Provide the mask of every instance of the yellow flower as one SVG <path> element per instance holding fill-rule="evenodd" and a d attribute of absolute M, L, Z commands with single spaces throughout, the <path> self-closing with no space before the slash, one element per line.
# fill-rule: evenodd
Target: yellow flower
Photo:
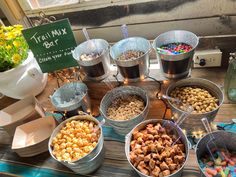
<path fill-rule="evenodd" d="M 5 35 L 3 34 L 4 33 L 0 34 L 0 39 L 3 40 L 5 39 Z"/>
<path fill-rule="evenodd" d="M 5 34 L 8 41 L 9 40 L 14 39 L 16 36 L 14 33 L 10 32 L 9 32 Z"/>
<path fill-rule="evenodd" d="M 14 54 L 12 58 L 13 62 L 16 64 L 18 64 L 21 60 L 21 56 L 18 54 Z"/>
<path fill-rule="evenodd" d="M 21 42 L 15 40 L 14 42 L 13 40 L 13 45 L 18 48 L 21 44 Z"/>
<path fill-rule="evenodd" d="M 13 24 L 14 28 L 19 29 L 23 29 L 23 26 L 18 24 L 19 25 L 14 25 Z"/>
<path fill-rule="evenodd" d="M 4 27 L 5 30 L 9 31 L 13 29 L 13 26 L 8 26 Z"/>
<path fill-rule="evenodd" d="M 17 36 L 20 36 L 22 34 L 20 30 L 12 30 L 12 33 Z"/>
<path fill-rule="evenodd" d="M 4 43 L 5 42 L 0 41 L 0 45 L 1 47 Z"/>
<path fill-rule="evenodd" d="M 5 48 L 8 50 L 9 50 L 13 47 L 11 45 L 7 45 Z"/>

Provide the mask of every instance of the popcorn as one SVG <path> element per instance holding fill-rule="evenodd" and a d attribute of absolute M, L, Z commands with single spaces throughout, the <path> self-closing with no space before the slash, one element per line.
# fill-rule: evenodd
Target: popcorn
<path fill-rule="evenodd" d="M 51 146 L 53 151 L 52 154 L 60 161 L 74 161 L 79 159 L 90 153 L 96 146 L 101 133 L 99 128 L 97 128 L 97 124 L 91 121 L 83 120 L 73 120 L 71 121 L 66 123 L 66 126 L 62 128 L 58 134 L 53 138 Z"/>

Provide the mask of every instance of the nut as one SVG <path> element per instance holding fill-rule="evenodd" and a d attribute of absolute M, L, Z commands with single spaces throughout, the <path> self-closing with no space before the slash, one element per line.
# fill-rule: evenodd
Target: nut
<path fill-rule="evenodd" d="M 142 56 L 143 54 L 144 56 L 144 52 L 140 51 L 129 50 L 125 52 L 116 59 L 119 60 L 133 60 L 138 58 Z"/>
<path fill-rule="evenodd" d="M 184 87 L 178 87 L 173 90 L 170 94 L 171 97 L 179 99 L 182 103 L 187 104 L 193 107 L 194 109 L 193 113 L 201 114 L 202 113 L 206 113 L 216 109 L 218 106 L 218 104 L 219 100 L 215 97 L 208 91 L 206 89 L 194 86 L 188 86 Z M 183 110 L 184 110 L 184 106 L 175 105 L 178 107 Z"/>
<path fill-rule="evenodd" d="M 133 118 L 140 114 L 144 110 L 145 106 L 145 104 L 143 100 L 139 96 L 135 95 L 127 95 L 129 96 L 119 97 L 113 100 L 111 105 L 108 107 L 107 111 L 107 115 L 110 119 L 117 120 L 128 120 Z"/>

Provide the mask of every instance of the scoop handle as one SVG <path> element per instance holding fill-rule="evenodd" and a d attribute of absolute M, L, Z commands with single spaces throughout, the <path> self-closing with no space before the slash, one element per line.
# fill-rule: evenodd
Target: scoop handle
<path fill-rule="evenodd" d="M 179 126 L 181 125 L 186 118 L 190 115 L 192 111 L 190 112 L 186 112 L 182 113 L 178 119 L 176 120 L 175 124 Z"/>
<path fill-rule="evenodd" d="M 208 118 L 202 118 L 201 120 L 207 132 L 208 133 L 212 133 L 212 131 L 209 123 L 207 119 Z"/>
<path fill-rule="evenodd" d="M 86 40 L 90 40 L 90 37 L 89 36 L 86 28 L 82 28 L 83 33 L 86 39 Z"/>
<path fill-rule="evenodd" d="M 124 24 L 121 26 L 121 30 L 124 38 L 128 38 L 128 29 L 126 24 Z"/>
<path fill-rule="evenodd" d="M 169 100 L 175 102 L 179 104 L 180 102 L 180 100 L 176 98 L 175 98 L 165 95 L 160 96 L 164 99 Z"/>

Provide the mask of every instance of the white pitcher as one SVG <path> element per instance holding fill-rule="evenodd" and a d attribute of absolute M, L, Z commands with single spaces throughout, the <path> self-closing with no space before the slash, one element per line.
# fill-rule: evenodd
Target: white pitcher
<path fill-rule="evenodd" d="M 34 95 L 35 96 L 42 92 L 46 85 L 47 81 L 47 74 L 43 74 L 36 61 L 34 57 L 32 52 L 28 52 L 28 58 L 21 64 L 15 68 L 8 70 L 4 72 L 0 72 L 0 93 L 1 93 L 9 97 L 17 99 L 22 99 L 30 95 Z"/>

